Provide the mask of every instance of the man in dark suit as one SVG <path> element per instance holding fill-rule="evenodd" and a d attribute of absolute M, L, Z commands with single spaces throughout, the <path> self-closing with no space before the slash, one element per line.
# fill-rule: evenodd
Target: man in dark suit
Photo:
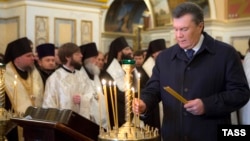
<path fill-rule="evenodd" d="M 145 88 L 142 92 L 140 101 L 136 100 L 133 104 L 133 111 L 138 114 L 145 116 L 162 100 L 164 113 L 161 135 L 164 141 L 217 141 L 218 124 L 231 124 L 230 115 L 233 111 L 237 110 L 247 103 L 250 97 L 250 93 L 246 77 L 242 65 L 241 61 L 235 49 L 230 45 L 214 39 L 203 31 L 204 27 L 204 19 L 203 10 L 196 4 L 188 2 L 184 2 L 177 6 L 173 11 L 173 26 L 177 43 L 166 50 L 162 51 L 156 59 L 156 63 L 153 69 L 153 73 Z M 180 102 L 168 92 L 164 90 L 167 85 L 183 96 L 187 101 Z"/>

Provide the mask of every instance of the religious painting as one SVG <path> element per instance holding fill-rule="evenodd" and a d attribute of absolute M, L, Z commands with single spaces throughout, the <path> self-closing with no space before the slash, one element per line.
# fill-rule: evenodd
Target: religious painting
<path fill-rule="evenodd" d="M 0 40 L 1 38 L 0 43 L 0 53 L 4 53 L 8 43 L 18 38 L 19 38 L 20 34 L 20 26 L 19 19 L 20 21 L 19 17 L 11 17 L 9 18 L 0 18 Z"/>
<path fill-rule="evenodd" d="M 154 19 L 155 25 L 155 27 L 163 26 L 169 24 L 170 22 L 170 11 L 168 5 L 168 1 L 166 0 L 150 0 L 151 2 L 153 12 L 154 16 L 153 14 L 155 21 Z"/>
<path fill-rule="evenodd" d="M 92 31 L 93 33 L 92 28 L 92 21 L 87 21 L 83 20 L 81 23 L 81 44 L 86 44 L 90 42 L 92 42 Z"/>
<path fill-rule="evenodd" d="M 59 18 L 55 18 L 55 28 L 54 26 L 55 33 L 54 31 L 55 35 L 55 42 L 54 42 L 56 46 L 60 46 L 65 43 L 67 42 L 71 42 L 75 43 L 76 41 L 76 21 L 71 19 L 65 19 Z"/>
<path fill-rule="evenodd" d="M 111 5 L 107 13 L 107 15 L 105 21 L 105 31 L 108 32 L 116 32 L 129 33 L 133 34 L 133 25 L 143 25 L 143 15 L 144 11 L 147 11 L 147 7 L 144 1 L 142 0 L 135 0 L 137 1 L 131 0 L 124 1 L 122 0 L 115 0 Z"/>
<path fill-rule="evenodd" d="M 36 16 L 35 19 L 35 44 L 36 46 L 41 44 L 46 43 L 49 41 L 49 32 L 48 17 L 38 16 Z"/>
<path fill-rule="evenodd" d="M 227 18 L 229 19 L 242 18 L 249 17 L 250 15 L 250 1 L 248 0 L 227 0 L 228 7 L 227 8 Z"/>
<path fill-rule="evenodd" d="M 193 2 L 197 4 L 203 9 L 204 17 L 205 18 L 210 18 L 210 14 L 209 1 L 207 0 L 165 0 L 168 1 L 169 8 L 171 12 L 172 12 L 175 7 L 181 3 L 186 2 Z"/>

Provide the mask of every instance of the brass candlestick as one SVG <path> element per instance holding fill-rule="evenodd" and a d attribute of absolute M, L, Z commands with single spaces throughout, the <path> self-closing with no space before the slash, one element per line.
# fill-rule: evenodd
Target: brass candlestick
<path fill-rule="evenodd" d="M 142 127 L 135 125 L 132 121 L 132 101 L 135 96 L 134 95 L 134 91 L 132 86 L 133 80 L 133 75 L 132 75 L 134 68 L 135 61 L 133 60 L 123 60 L 122 63 L 122 68 L 125 72 L 124 80 L 125 88 L 125 118 L 126 122 L 119 128 L 115 128 L 110 130 L 107 130 L 106 132 L 102 130 L 99 135 L 98 138 L 99 141 L 160 141 L 160 137 L 158 131 L 158 129 L 152 128 L 148 126 Z M 113 104 L 115 105 L 114 109 L 118 108 L 117 107 L 117 104 Z M 119 115 L 117 116 L 118 115 L 115 116 L 116 122 Z M 116 92 L 114 88 L 114 93 L 116 94 Z M 116 102 L 116 96 L 115 94 L 115 99 L 114 99 Z M 113 114 L 116 114 L 118 113 L 115 109 L 116 113 Z M 136 117 L 133 118 L 136 120 Z"/>
<path fill-rule="evenodd" d="M 131 124 L 132 116 L 131 118 L 132 110 L 132 91 L 131 87 L 132 89 L 133 77 L 132 72 L 134 68 L 135 61 L 133 60 L 123 60 L 122 63 L 122 67 L 125 72 L 125 78 L 124 76 L 125 86 L 125 109 L 126 107 L 125 112 L 125 119 L 127 123 L 127 124 Z"/>

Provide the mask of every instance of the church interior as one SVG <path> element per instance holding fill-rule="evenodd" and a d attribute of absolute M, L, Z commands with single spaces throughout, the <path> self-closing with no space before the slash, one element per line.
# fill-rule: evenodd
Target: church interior
<path fill-rule="evenodd" d="M 0 35 L 1 39 L 0 44 L 0 52 L 3 54 L 8 43 L 13 40 L 25 36 L 32 40 L 35 46 L 45 42 L 49 42 L 59 46 L 63 43 L 70 41 L 80 45 L 90 42 L 95 42 L 100 50 L 104 52 L 108 52 L 108 46 L 113 39 L 121 35 L 125 36 L 131 46 L 136 50 L 146 48 L 148 45 L 149 41 L 160 38 L 165 38 L 167 47 L 175 44 L 174 36 L 171 22 L 171 10 L 179 3 L 186 1 L 197 1 L 193 0 L 0 0 Z M 250 0 L 199 0 L 197 2 L 204 9 L 205 19 L 205 30 L 215 38 L 231 44 L 244 55 L 247 48 L 247 41 L 249 37 L 250 7 Z"/>
<path fill-rule="evenodd" d="M 167 48 L 176 44 L 174 31 L 172 23 L 172 10 L 179 4 L 187 1 L 196 3 L 201 6 L 204 11 L 205 25 L 204 31 L 216 39 L 232 45 L 238 51 L 244 56 L 247 52 L 248 48 L 248 43 L 250 36 L 250 0 L 0 0 L 0 53 L 3 54 L 6 50 L 7 46 L 10 42 L 19 38 L 26 37 L 31 40 L 34 46 L 37 46 L 44 43 L 52 43 L 56 46 L 59 47 L 65 43 L 70 42 L 74 43 L 79 46 L 93 42 L 96 43 L 98 50 L 104 53 L 108 52 L 110 44 L 114 39 L 121 36 L 125 37 L 129 45 L 134 51 L 139 50 L 147 49 L 150 41 L 157 39 L 164 39 Z M 38 122 L 32 124 L 36 126 L 46 126 L 57 129 L 74 137 L 73 141 L 81 139 L 89 141 L 94 140 L 73 131 L 63 125 L 51 125 L 50 123 L 42 124 Z M 82 123 L 76 123 L 81 119 L 69 111 L 65 110 L 61 114 L 73 116 L 75 120 L 60 119 L 60 120 L 76 125 L 78 124 L 83 125 L 87 123 L 83 119 Z M 79 132 L 89 133 L 93 131 L 102 132 L 95 124 L 93 128 L 88 131 L 77 126 Z M 60 140 L 67 140 L 67 137 L 60 133 Z M 28 109 L 29 114 L 34 114 L 33 109 Z M 22 125 L 28 124 L 22 121 L 16 120 Z M 152 131 L 152 138 L 156 135 L 156 131 Z M 50 138 L 52 133 L 48 131 L 48 138 Z M 29 131 L 32 132 L 32 127 Z"/>

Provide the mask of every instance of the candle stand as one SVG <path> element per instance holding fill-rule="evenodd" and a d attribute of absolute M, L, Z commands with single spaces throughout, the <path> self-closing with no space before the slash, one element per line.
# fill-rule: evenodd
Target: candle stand
<path fill-rule="evenodd" d="M 151 127 L 147 126 L 141 127 L 139 121 L 136 121 L 137 117 L 136 115 L 132 114 L 132 107 L 133 93 L 132 85 L 133 81 L 133 77 L 132 73 L 134 68 L 135 61 L 133 60 L 122 60 L 122 68 L 125 72 L 125 78 L 124 76 L 125 86 L 125 121 L 126 121 L 122 126 L 118 128 L 117 124 L 113 129 L 107 129 L 105 132 L 104 129 L 101 129 L 98 138 L 99 141 L 160 141 L 160 137 L 158 131 L 158 129 Z M 115 117 L 117 122 L 117 117 Z M 133 120 L 133 116 L 134 118 L 134 123 Z"/>

